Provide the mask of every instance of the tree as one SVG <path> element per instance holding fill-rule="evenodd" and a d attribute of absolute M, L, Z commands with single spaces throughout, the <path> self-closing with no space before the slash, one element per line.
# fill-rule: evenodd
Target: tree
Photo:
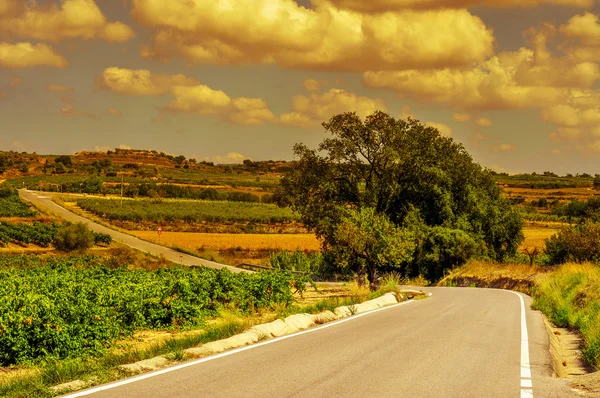
<path fill-rule="evenodd" d="M 66 252 L 70 252 L 76 250 L 81 252 L 93 246 L 95 241 L 94 233 L 88 229 L 86 224 L 80 222 L 74 224 L 68 223 L 59 228 L 54 238 L 53 243 L 57 249 Z"/>
<path fill-rule="evenodd" d="M 298 160 L 282 180 L 276 195 L 278 203 L 283 206 L 288 205 L 300 213 L 303 223 L 321 238 L 325 252 L 336 244 L 335 234 L 347 208 L 373 208 L 375 214 L 383 214 L 398 227 L 403 227 L 411 211 L 417 212 L 426 227 L 440 227 L 464 231 L 475 241 L 483 254 L 499 261 L 515 253 L 522 238 L 522 220 L 507 200 L 501 197 L 501 191 L 488 171 L 475 163 L 463 146 L 440 134 L 439 130 L 424 125 L 413 119 L 398 120 L 378 110 L 363 121 L 354 113 L 345 113 L 334 116 L 322 125 L 332 136 L 323 140 L 316 151 L 302 144 L 295 144 L 294 152 Z"/>
<path fill-rule="evenodd" d="M 8 159 L 7 158 L 4 154 L 0 154 L 0 174 L 2 174 L 8 169 L 9 165 Z"/>
<path fill-rule="evenodd" d="M 72 160 L 70 156 L 66 155 L 63 155 L 56 157 L 54 160 L 55 163 L 61 163 L 66 167 L 72 167 Z"/>
<path fill-rule="evenodd" d="M 571 261 L 579 263 L 588 261 L 597 263 L 600 262 L 600 223 L 587 221 L 576 226 L 563 228 L 556 234 L 546 240 L 546 249 L 544 253 L 549 264 L 561 264 Z"/>
<path fill-rule="evenodd" d="M 350 266 L 358 275 L 359 286 L 364 284 L 364 275 L 368 276 L 371 290 L 376 290 L 379 284 L 377 273 L 378 268 L 399 268 L 404 264 L 411 261 L 415 246 L 410 232 L 395 225 L 383 214 L 376 214 L 374 208 L 370 207 L 346 210 L 334 234 L 335 243 L 331 251 L 340 267 L 345 268 Z"/>

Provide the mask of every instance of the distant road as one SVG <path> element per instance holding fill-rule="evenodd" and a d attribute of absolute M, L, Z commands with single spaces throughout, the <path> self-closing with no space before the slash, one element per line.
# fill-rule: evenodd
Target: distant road
<path fill-rule="evenodd" d="M 67 397 L 88 396 L 102 398 L 169 397 L 308 397 L 334 397 L 505 398 L 567 398 L 579 396 L 566 386 L 566 380 L 552 378 L 548 337 L 540 313 L 530 309 L 531 298 L 505 290 L 465 288 L 424 288 L 434 294 L 429 298 L 386 308 L 291 335 L 179 365 L 73 394 Z"/>
<path fill-rule="evenodd" d="M 197 257 L 175 251 L 169 248 L 142 240 L 136 237 L 108 228 L 76 214 L 58 205 L 52 201 L 50 195 L 43 192 L 31 191 L 24 189 L 20 189 L 19 194 L 21 198 L 32 203 L 41 208 L 55 214 L 60 217 L 69 221 L 86 223 L 90 229 L 96 232 L 109 234 L 116 241 L 131 247 L 151 254 L 156 256 L 163 255 L 166 259 L 175 263 L 181 263 L 185 265 L 201 265 L 206 267 L 219 269 L 223 268 L 228 269 L 233 272 L 250 272 L 239 268 L 214 262 Z"/>

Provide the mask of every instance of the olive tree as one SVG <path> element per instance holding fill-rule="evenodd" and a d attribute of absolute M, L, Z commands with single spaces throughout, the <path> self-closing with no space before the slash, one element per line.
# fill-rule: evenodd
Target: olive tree
<path fill-rule="evenodd" d="M 499 260 L 515 253 L 522 238 L 522 221 L 519 215 L 501 195 L 501 191 L 488 171 L 475 162 L 463 146 L 444 136 L 435 128 L 424 125 L 413 119 L 396 119 L 381 111 L 377 111 L 363 121 L 354 113 L 345 113 L 334 116 L 322 125 L 330 137 L 324 139 L 316 150 L 299 143 L 294 146 L 296 160 L 293 168 L 283 178 L 275 197 L 280 205 L 289 206 L 300 213 L 303 223 L 319 237 L 326 252 L 336 247 L 336 233 L 348 208 L 372 208 L 374 213 L 384 215 L 398 227 L 404 228 L 411 212 L 416 213 L 426 227 L 440 227 L 462 231 L 470 236 L 483 255 Z M 418 267 L 407 267 L 407 273 L 418 272 Z M 459 237 L 454 233 L 448 236 Z"/>

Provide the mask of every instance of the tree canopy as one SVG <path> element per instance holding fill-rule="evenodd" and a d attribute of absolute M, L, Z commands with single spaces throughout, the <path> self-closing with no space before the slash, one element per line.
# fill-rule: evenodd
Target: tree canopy
<path fill-rule="evenodd" d="M 463 146 L 444 136 L 435 128 L 426 126 L 413 119 L 396 119 L 381 111 L 377 111 L 363 121 L 354 113 L 345 113 L 334 116 L 322 125 L 330 135 L 314 151 L 303 144 L 295 144 L 294 150 L 297 160 L 293 168 L 283 179 L 276 196 L 280 204 L 290 206 L 301 214 L 303 223 L 321 238 L 325 250 L 335 248 L 339 239 L 338 229 L 348 217 L 349 209 L 372 208 L 374 214 L 383 215 L 398 227 L 409 228 L 410 219 L 418 219 L 422 224 L 421 230 L 439 226 L 435 233 L 438 238 L 422 240 L 429 242 L 455 240 L 458 233 L 442 234 L 438 228 L 463 231 L 475 242 L 483 255 L 498 260 L 515 253 L 522 236 L 522 222 L 518 214 L 501 195 L 501 191 L 488 172 L 475 162 Z M 469 241 L 466 247 L 474 247 Z M 423 250 L 422 243 L 417 250 Z"/>

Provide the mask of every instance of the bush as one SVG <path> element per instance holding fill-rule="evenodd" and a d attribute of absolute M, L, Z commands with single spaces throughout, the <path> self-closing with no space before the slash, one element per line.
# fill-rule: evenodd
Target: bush
<path fill-rule="evenodd" d="M 112 239 L 111 235 L 103 233 L 95 233 L 94 231 L 94 243 L 97 245 L 101 245 L 106 246 L 110 245 L 111 242 L 112 244 Z"/>
<path fill-rule="evenodd" d="M 134 331 L 148 329 L 185 328 L 202 325 L 207 317 L 217 315 L 222 308 L 247 312 L 288 305 L 293 301 L 293 287 L 303 290 L 306 278 L 286 272 L 267 271 L 250 274 L 196 267 L 183 267 L 163 268 L 154 271 L 130 270 L 123 267 L 108 268 L 99 257 L 86 256 L 50 259 L 46 265 L 35 261 L 26 269 L 14 268 L 15 259 L 0 257 L 0 295 L 2 302 L 0 309 L 0 366 L 26 363 L 45 358 L 75 357 L 103 350 L 120 338 L 132 335 Z"/>
<path fill-rule="evenodd" d="M 94 233 L 88 229 L 86 224 L 80 222 L 75 224 L 69 223 L 61 227 L 56 233 L 53 243 L 55 247 L 59 250 L 67 252 L 76 251 L 83 251 L 91 247 L 95 241 Z"/>
<path fill-rule="evenodd" d="M 461 230 L 438 227 L 434 227 L 428 229 L 421 247 L 417 249 L 416 262 L 418 264 L 419 274 L 424 276 L 427 280 L 437 280 L 443 277 L 444 271 L 465 264 L 467 260 L 477 253 L 478 246 L 474 239 L 467 233 Z"/>
<path fill-rule="evenodd" d="M 580 263 L 588 261 L 597 263 L 600 262 L 600 223 L 596 223 L 587 221 L 574 227 L 564 228 L 555 235 L 546 240 L 546 246 L 545 255 L 549 264 L 562 264 L 570 261 Z"/>

